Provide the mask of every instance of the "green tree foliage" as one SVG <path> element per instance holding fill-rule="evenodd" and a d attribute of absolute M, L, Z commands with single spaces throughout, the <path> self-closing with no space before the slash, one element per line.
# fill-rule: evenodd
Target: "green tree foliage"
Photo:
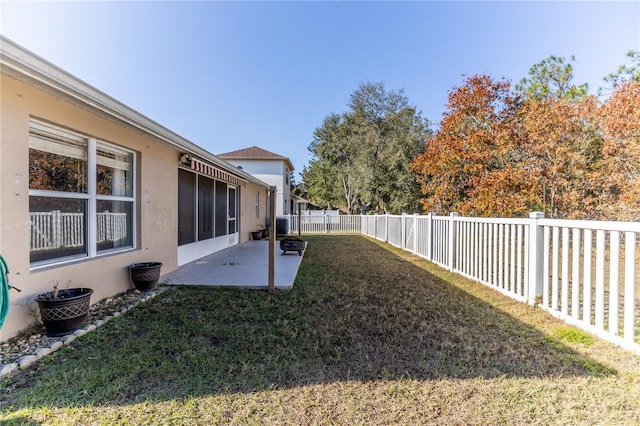
<path fill-rule="evenodd" d="M 602 95 L 609 93 L 619 88 L 627 82 L 640 82 L 640 51 L 635 51 L 631 50 L 626 55 L 631 61 L 631 65 L 620 65 L 616 72 L 608 74 L 604 79 L 605 82 L 609 83 L 610 88 L 599 88 L 599 94 Z"/>
<path fill-rule="evenodd" d="M 587 85 L 573 84 L 573 57 L 570 61 L 552 56 L 533 66 L 528 75 L 513 90 L 509 82 L 483 75 L 466 78 L 461 86 L 452 88 L 440 127 L 434 135 L 429 132 L 427 123 L 408 102 L 403 92 L 387 92 L 382 84 L 363 84 L 351 96 L 347 113 L 329 115 L 316 130 L 309 148 L 314 158 L 303 172 L 303 184 L 311 201 L 325 207 L 338 207 L 351 213 L 366 205 L 373 211 L 412 212 L 418 199 L 425 212 L 444 214 L 454 211 L 472 216 L 526 216 L 530 211 L 543 210 L 547 217 L 577 219 L 640 220 L 640 60 L 640 52 L 629 52 L 632 65 L 624 65 L 604 79 L 612 85 L 608 97 L 599 99 L 587 93 Z M 417 183 L 423 196 L 416 195 Z"/>
<path fill-rule="evenodd" d="M 364 206 L 378 212 L 388 211 L 394 213 L 418 211 L 419 187 L 409 166 L 411 159 L 424 149 L 425 140 L 429 133 L 429 124 L 409 102 L 403 91 L 387 91 L 382 83 L 367 83 L 362 85 L 351 95 L 347 113 L 328 115 L 315 131 L 313 140 L 308 148 L 314 157 L 303 173 L 303 182 L 311 201 L 318 205 L 338 207 L 350 213 L 359 210 Z"/>
<path fill-rule="evenodd" d="M 573 64 L 576 58 L 572 56 L 569 61 L 562 57 L 557 57 L 552 55 L 530 68 L 528 77 L 523 78 L 515 87 L 517 92 L 526 99 L 541 100 L 552 98 L 561 99 L 568 101 L 575 101 L 585 96 L 588 90 L 588 84 L 577 85 L 573 84 Z"/>
<path fill-rule="evenodd" d="M 336 168 L 332 166 L 329 162 L 320 160 L 312 160 L 307 167 L 304 168 L 302 174 L 303 182 L 302 187 L 307 198 L 316 206 L 329 209 L 341 204 L 339 181 Z"/>
<path fill-rule="evenodd" d="M 311 201 L 316 205 L 328 208 L 337 207 L 342 207 L 350 213 L 353 212 L 354 204 L 361 191 L 362 183 L 356 162 L 357 156 L 356 141 L 348 131 L 349 124 L 344 115 L 332 114 L 325 118 L 322 125 L 315 130 L 313 140 L 307 149 L 314 155 L 308 167 L 303 174 L 303 182 Z"/>

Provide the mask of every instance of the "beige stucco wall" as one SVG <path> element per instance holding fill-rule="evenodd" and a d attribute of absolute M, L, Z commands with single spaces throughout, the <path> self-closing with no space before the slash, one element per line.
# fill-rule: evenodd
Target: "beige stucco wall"
<path fill-rule="evenodd" d="M 83 286 L 93 288 L 92 303 L 130 288 L 127 265 L 142 261 L 159 261 L 164 263 L 162 274 L 174 270 L 177 264 L 177 167 L 178 153 L 176 149 L 163 144 L 137 131 L 103 118 L 10 77 L 1 75 L 0 116 L 0 251 L 7 261 L 11 272 L 10 277 L 12 284 L 21 289 L 21 294 L 12 289 L 9 314 L 0 333 L 0 341 L 6 340 L 35 321 L 27 306 L 37 294 L 50 290 L 56 280 L 63 289 L 70 280 L 73 287 Z M 30 116 L 136 151 L 137 157 L 137 249 L 30 271 L 29 255 L 28 190 L 28 125 Z"/>
<path fill-rule="evenodd" d="M 267 201 L 268 189 L 262 186 L 249 182 L 240 188 L 240 213 L 241 217 L 240 228 L 240 242 L 244 242 L 251 239 L 251 232 L 263 229 L 266 225 L 266 219 L 268 211 Z M 260 217 L 256 218 L 256 192 L 258 192 L 260 197 L 259 206 Z"/>

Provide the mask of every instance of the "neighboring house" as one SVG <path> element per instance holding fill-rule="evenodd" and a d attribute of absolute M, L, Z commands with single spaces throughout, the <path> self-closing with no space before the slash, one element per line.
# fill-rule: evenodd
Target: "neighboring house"
<path fill-rule="evenodd" d="M 6 340 L 35 322 L 28 306 L 37 294 L 51 290 L 56 281 L 62 289 L 68 285 L 93 288 L 93 302 L 131 288 L 127 265 L 145 261 L 161 261 L 163 274 L 175 270 L 178 266 L 248 239 L 256 224 L 266 222 L 268 184 L 228 163 L 7 39 L 0 36 L 0 252 L 9 264 L 12 284 L 23 292 L 10 291 L 10 310 L 0 334 L 0 341 Z"/>
<path fill-rule="evenodd" d="M 297 214 L 299 210 L 303 215 L 308 210 L 314 206 L 307 200 L 299 196 L 292 193 L 291 196 L 292 204 L 293 208 L 292 209 L 291 214 Z"/>
<path fill-rule="evenodd" d="M 329 210 L 321 208 L 315 205 L 308 200 L 294 194 L 291 194 L 291 198 L 293 202 L 294 209 L 291 214 L 297 214 L 299 208 L 301 215 L 315 216 L 328 215 L 332 216 L 336 216 L 340 215 L 340 211 L 337 209 Z"/>
<path fill-rule="evenodd" d="M 251 147 L 221 154 L 217 156 L 227 161 L 264 182 L 277 188 L 276 203 L 276 216 L 291 214 L 295 213 L 290 191 L 290 175 L 294 168 L 289 158 L 263 149 L 256 146 Z"/>

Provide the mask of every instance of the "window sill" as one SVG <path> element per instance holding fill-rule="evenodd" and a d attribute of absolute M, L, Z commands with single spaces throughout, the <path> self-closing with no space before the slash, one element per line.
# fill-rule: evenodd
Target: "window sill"
<path fill-rule="evenodd" d="M 90 257 L 86 256 L 69 258 L 33 265 L 29 269 L 30 273 L 36 273 L 73 265 L 89 262 L 107 257 L 118 255 L 135 251 L 140 249 L 129 247 L 127 248 L 110 250 L 110 251 L 97 254 L 95 257 Z"/>

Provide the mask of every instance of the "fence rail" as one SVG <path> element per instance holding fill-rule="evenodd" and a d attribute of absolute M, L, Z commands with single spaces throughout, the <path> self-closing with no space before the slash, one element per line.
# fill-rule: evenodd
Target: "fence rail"
<path fill-rule="evenodd" d="M 334 216 L 319 223 L 308 222 L 303 215 L 302 232 L 359 232 L 413 253 L 441 266 L 486 285 L 516 300 L 538 306 L 557 317 L 636 353 L 640 352 L 640 222 L 575 221 L 544 219 L 540 213 L 532 213 L 529 218 L 518 219 L 461 217 L 453 212 L 450 216 L 422 215 L 392 215 Z M 289 232 L 297 232 L 296 216 L 290 216 L 293 226 Z"/>

